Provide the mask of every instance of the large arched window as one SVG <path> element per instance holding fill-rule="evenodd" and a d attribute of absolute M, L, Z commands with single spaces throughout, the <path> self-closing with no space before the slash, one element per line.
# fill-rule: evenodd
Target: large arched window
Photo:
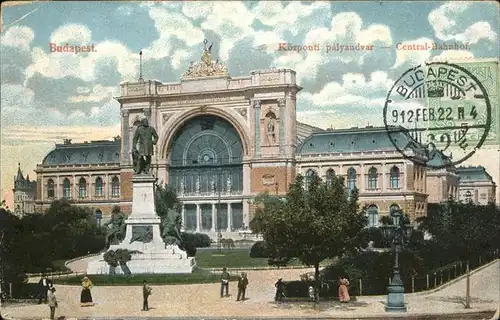
<path fill-rule="evenodd" d="M 112 180 L 112 191 L 111 193 L 112 197 L 119 197 L 120 195 L 120 183 L 119 178 L 115 176 Z"/>
<path fill-rule="evenodd" d="M 379 215 L 378 208 L 376 205 L 372 205 L 368 207 L 367 213 L 368 223 L 368 227 L 377 227 L 378 225 L 379 219 Z"/>
<path fill-rule="evenodd" d="M 400 187 L 400 171 L 398 167 L 395 166 L 391 168 L 390 173 L 390 188 L 393 189 L 399 189 Z"/>
<path fill-rule="evenodd" d="M 220 191 L 234 195 L 241 194 L 243 190 L 243 145 L 236 129 L 231 123 L 219 117 L 208 115 L 201 115 L 188 120 L 176 133 L 171 142 L 171 151 L 168 156 L 170 162 L 168 175 L 169 185 L 175 187 L 178 193 L 186 197 L 197 197 L 201 195 L 215 195 Z"/>
<path fill-rule="evenodd" d="M 308 170 L 307 171 L 305 177 L 305 183 L 304 187 L 307 191 L 312 181 L 313 176 L 316 174 L 314 170 L 310 169 Z"/>
<path fill-rule="evenodd" d="M 103 181 L 101 177 L 97 177 L 95 183 L 95 196 L 100 197 L 102 197 L 104 192 L 103 191 Z"/>
<path fill-rule="evenodd" d="M 50 198 L 54 198 L 55 194 L 54 185 L 54 181 L 51 179 L 50 178 L 47 182 L 47 197 Z"/>
<path fill-rule="evenodd" d="M 86 180 L 82 177 L 83 178 L 80 178 L 78 187 L 79 193 L 79 198 L 85 198 L 87 195 L 87 184 Z"/>
<path fill-rule="evenodd" d="M 326 182 L 327 186 L 331 186 L 333 181 L 333 179 L 335 175 L 335 171 L 332 169 L 328 169 L 326 173 Z"/>
<path fill-rule="evenodd" d="M 347 188 L 350 190 L 352 190 L 357 187 L 356 186 L 357 175 L 356 170 L 352 167 L 348 169 L 347 174 Z"/>
<path fill-rule="evenodd" d="M 63 182 L 63 196 L 64 198 L 69 199 L 71 196 L 71 188 L 69 179 L 65 178 Z"/>
<path fill-rule="evenodd" d="M 368 189 L 377 189 L 378 185 L 378 172 L 376 168 L 374 167 L 373 167 L 369 169 L 368 176 Z"/>

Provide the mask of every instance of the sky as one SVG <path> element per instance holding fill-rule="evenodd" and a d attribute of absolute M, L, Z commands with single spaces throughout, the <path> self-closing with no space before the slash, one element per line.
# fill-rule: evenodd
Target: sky
<path fill-rule="evenodd" d="M 176 83 L 191 61 L 199 61 L 205 38 L 214 43 L 211 54 L 225 62 L 231 76 L 248 75 L 251 70 L 274 67 L 294 69 L 297 73 L 297 81 L 304 89 L 297 95 L 297 116 L 299 121 L 325 128 L 339 128 L 383 124 L 383 106 L 387 92 L 404 71 L 427 60 L 499 58 L 499 8 L 496 2 L 387 1 L 341 2 L 268 1 L 118 2 L 37 2 L 7 6 L 2 4 L 2 23 L 0 51 L 1 77 L 1 187 L 0 196 L 11 204 L 13 180 L 19 162 L 25 175 L 36 176 L 33 171 L 55 144 L 68 137 L 76 141 L 108 139 L 120 134 L 119 104 L 113 97 L 119 96 L 119 83 L 127 81 L 137 81 L 139 71 L 139 51 L 143 51 L 143 75 L 145 79 Z M 76 45 L 94 45 L 95 52 L 77 53 L 50 52 L 50 43 Z M 458 44 L 463 50 L 401 50 L 402 45 L 425 44 Z M 327 45 L 373 45 L 373 50 L 339 51 L 327 50 Z M 280 43 L 289 43 L 296 46 L 320 46 L 320 51 L 280 51 Z"/>

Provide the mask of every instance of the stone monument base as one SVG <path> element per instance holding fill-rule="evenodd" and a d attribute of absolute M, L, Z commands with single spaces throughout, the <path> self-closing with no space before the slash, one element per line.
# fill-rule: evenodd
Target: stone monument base
<path fill-rule="evenodd" d="M 140 252 L 133 254 L 131 261 L 127 262 L 127 266 L 132 274 L 161 274 L 184 273 L 192 273 L 196 265 L 196 260 L 192 257 L 188 257 L 185 251 L 180 250 L 177 245 L 171 245 L 159 247 L 155 246 L 146 246 L 149 244 L 133 243 L 130 246 L 124 247 L 120 245 L 113 245 L 107 250 L 126 249 Z M 96 260 L 89 262 L 87 269 L 87 274 L 92 275 L 110 275 L 110 266 L 104 260 L 104 252 Z M 125 274 L 119 266 L 115 268 L 115 275 Z"/>
<path fill-rule="evenodd" d="M 133 198 L 132 213 L 125 221 L 126 231 L 124 240 L 119 244 L 115 245 L 111 245 L 107 251 L 111 250 L 124 249 L 137 252 L 132 254 L 131 261 L 125 263 L 132 274 L 157 274 L 180 273 L 191 273 L 196 265 L 196 260 L 192 257 L 188 257 L 186 252 L 182 250 L 176 245 L 166 245 L 161 237 L 160 228 L 161 220 L 156 214 L 154 202 L 154 190 L 156 179 L 153 175 L 136 175 L 132 178 L 133 188 Z M 110 274 L 110 267 L 104 259 L 104 252 L 87 266 L 87 274 L 95 275 L 98 274 Z M 115 274 L 125 274 L 119 265 L 115 270 Z"/>

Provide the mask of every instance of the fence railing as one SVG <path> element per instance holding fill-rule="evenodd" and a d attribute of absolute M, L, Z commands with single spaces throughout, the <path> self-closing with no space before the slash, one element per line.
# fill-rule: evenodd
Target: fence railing
<path fill-rule="evenodd" d="M 408 276 L 400 275 L 404 285 L 406 293 L 413 293 L 435 289 L 452 281 L 466 274 L 468 264 L 470 272 L 493 261 L 500 258 L 500 254 L 499 250 L 495 250 L 465 261 L 458 261 L 439 268 L 422 275 Z M 350 290 L 351 294 L 356 296 L 361 295 L 381 295 L 387 293 L 387 287 L 391 281 L 391 276 L 386 278 L 356 279 L 350 279 Z"/>

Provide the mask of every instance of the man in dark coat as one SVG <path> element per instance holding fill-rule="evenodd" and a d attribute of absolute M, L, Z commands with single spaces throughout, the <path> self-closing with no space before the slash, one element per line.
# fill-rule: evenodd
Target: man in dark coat
<path fill-rule="evenodd" d="M 39 294 L 39 299 L 38 304 L 41 304 L 43 299 L 44 304 L 45 303 L 47 303 L 47 295 L 48 291 L 52 286 L 52 281 L 49 279 L 48 279 L 46 275 L 43 275 L 38 284 L 39 284 L 40 291 Z"/>
<path fill-rule="evenodd" d="M 136 128 L 133 139 L 133 148 L 132 153 L 134 161 L 136 165 L 134 169 L 136 174 L 144 173 L 148 175 L 149 171 L 151 162 L 151 157 L 154 152 L 153 146 L 157 143 L 158 139 L 158 135 L 155 129 L 150 126 L 147 118 L 143 118 L 141 121 L 141 125 Z M 139 147 L 137 150 L 137 145 L 139 142 Z"/>
<path fill-rule="evenodd" d="M 148 297 L 151 295 L 152 291 L 151 287 L 148 285 L 146 280 L 144 280 L 143 283 L 143 307 L 142 311 L 147 311 L 149 310 L 148 301 Z"/>
<path fill-rule="evenodd" d="M 230 277 L 229 273 L 228 273 L 226 268 L 224 266 L 221 276 L 221 283 L 220 296 L 222 299 L 224 290 L 225 288 L 225 296 L 228 297 L 228 289 Z"/>
<path fill-rule="evenodd" d="M 240 296 L 242 301 L 245 300 L 245 295 L 246 289 L 248 285 L 248 281 L 246 273 L 241 273 L 241 275 L 238 281 L 238 288 L 237 301 L 240 301 Z"/>

